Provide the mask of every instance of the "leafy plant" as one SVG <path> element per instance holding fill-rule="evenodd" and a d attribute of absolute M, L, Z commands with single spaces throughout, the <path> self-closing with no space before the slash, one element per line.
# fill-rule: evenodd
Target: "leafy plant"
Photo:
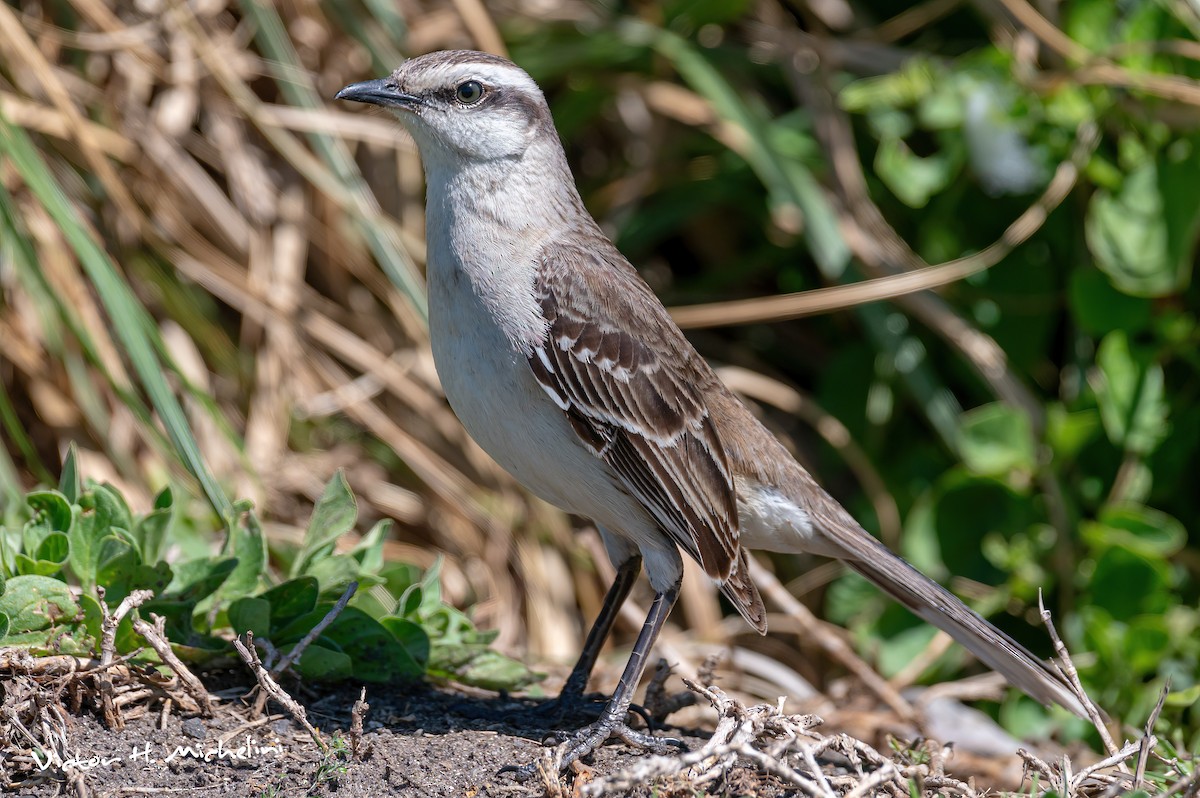
<path fill-rule="evenodd" d="M 295 670 L 306 679 L 384 681 L 430 677 L 495 688 L 517 689 L 537 677 L 519 663 L 488 648 L 493 636 L 476 630 L 467 615 L 441 602 L 437 565 L 426 572 L 401 563 L 385 563 L 381 552 L 391 522 L 381 521 L 348 554 L 334 554 L 336 541 L 355 527 L 358 508 L 343 475 L 337 472 L 316 504 L 301 547 L 279 554 L 290 563 L 290 578 L 279 583 L 268 566 L 262 530 L 252 509 L 240 505 L 230 547 L 235 556 L 211 555 L 168 563 L 163 555 L 179 547 L 195 524 L 174 501 L 170 489 L 160 492 L 150 513 L 134 515 L 113 485 L 80 482 L 74 449 L 70 451 L 59 488 L 27 493 L 23 510 L 10 513 L 0 531 L 0 646 L 21 647 L 39 654 L 59 653 L 88 654 L 97 651 L 102 613 L 94 589 L 101 586 L 111 606 L 135 590 L 152 590 L 155 595 L 140 611 L 162 615 L 174 650 L 183 660 L 203 664 L 231 654 L 230 635 L 251 631 L 285 656 L 334 610 L 337 598 L 354 582 L 361 590 L 301 653 Z M 139 643 L 126 619 L 117 632 L 118 653 L 131 653 Z"/>

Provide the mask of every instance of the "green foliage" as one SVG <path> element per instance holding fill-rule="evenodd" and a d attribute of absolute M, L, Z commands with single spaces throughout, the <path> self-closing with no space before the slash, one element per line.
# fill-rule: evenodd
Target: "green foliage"
<path fill-rule="evenodd" d="M 835 84 L 834 99 L 852 126 L 855 141 L 838 140 L 866 165 L 867 190 L 890 226 L 929 264 L 967 257 L 992 243 L 1042 192 L 1059 164 L 1071 158 L 1084 124 L 1102 131 L 1071 197 L 1044 219 L 1034 237 L 996 265 L 943 291 L 937 317 L 954 320 L 958 334 L 940 335 L 907 305 L 858 307 L 854 316 L 731 333 L 715 349 L 724 361 L 764 363 L 798 385 L 813 386 L 817 401 L 844 423 L 878 469 L 904 517 L 903 552 L 930 574 L 972 587 L 972 604 L 1036 652 L 1050 654 L 1045 634 L 1007 611 L 1046 599 L 1096 701 L 1114 716 L 1141 724 L 1168 676 L 1175 691 L 1158 723 L 1190 751 L 1200 749 L 1200 717 L 1193 706 L 1200 679 L 1200 498 L 1194 473 L 1200 444 L 1199 292 L 1192 278 L 1200 239 L 1200 164 L 1189 99 L 1176 108 L 1152 87 L 1159 78 L 1195 82 L 1200 66 L 1156 42 L 1196 39 L 1195 21 L 1170 3 L 1075 0 L 1059 10 L 1079 64 L 1101 56 L 1125 72 L 1121 80 L 1072 81 L 1069 69 L 1048 80 L 961 18 L 931 25 L 905 45 L 901 64 L 861 74 L 845 65 L 811 78 L 794 61 L 757 67 L 726 22 L 716 36 L 666 9 L 659 29 L 615 16 L 588 32 L 541 28 L 512 44 L 517 60 L 535 67 L 561 120 L 569 151 L 617 133 L 602 111 L 616 103 L 617 88 L 639 79 L 675 80 L 693 90 L 720 122 L 671 130 L 670 147 L 657 150 L 653 187 L 612 221 L 634 263 L 664 261 L 673 276 L 666 298 L 681 303 L 808 289 L 834 278 L 860 276 L 823 194 L 805 195 L 811 176 L 836 184 L 844 178 L 822 166 L 817 131 L 830 113 L 806 102 L 822 79 Z M 860 646 L 889 673 L 904 667 L 929 638 L 929 629 L 849 574 L 828 589 L 825 615 L 850 625 Z M 1039 734 L 1074 723 L 1015 696 L 1001 708 L 1006 723 Z M 858 493 L 840 459 L 825 451 L 816 459 L 821 478 L 851 505 Z M 585 176 L 584 188 L 619 184 L 629 166 L 619 159 Z M 949 677 L 963 662 L 955 648 L 936 663 L 926 678 Z M 977 348 L 976 331 L 996 344 L 996 357 Z M 581 59 L 588 64 L 588 80 L 576 78 Z"/>
<path fill-rule="evenodd" d="M 1014 19 L 961 7 L 897 38 L 890 20 L 904 4 L 854 0 L 849 27 L 819 27 L 815 7 L 800 26 L 754 3 L 675 1 L 639 6 L 635 21 L 620 3 L 563 7 L 564 22 L 497 13 L 509 51 L 545 88 L 588 205 L 670 305 L 756 297 L 856 282 L 905 265 L 853 215 L 859 190 L 906 247 L 931 265 L 970 256 L 999 241 L 1074 153 L 1082 125 L 1094 125 L 1100 141 L 1081 161 L 1072 193 L 1045 217 L 1031 216 L 1037 233 L 989 268 L 914 302 L 900 298 L 801 321 L 731 329 L 694 338 L 707 357 L 751 366 L 805 389 L 848 429 L 903 518 L 903 552 L 1039 654 L 1050 653 L 1028 610 L 1044 594 L 1096 700 L 1109 714 L 1140 726 L 1168 677 L 1173 689 L 1156 731 L 1184 754 L 1200 746 L 1200 492 L 1195 489 L 1200 436 L 1200 288 L 1193 279 L 1200 214 L 1195 99 L 1200 61 L 1189 56 L 1200 29 L 1185 3 L 1066 0 L 1053 6 L 1056 41 Z M 309 675 L 386 674 L 353 654 L 405 651 L 393 670 L 513 686 L 529 674 L 487 651 L 489 637 L 440 600 L 435 573 L 382 561 L 380 524 L 351 552 L 336 553 L 334 542 L 358 517 L 344 480 L 329 483 L 300 546 L 266 553 L 253 513 L 234 510 L 206 468 L 179 405 L 194 399 L 235 450 L 252 389 L 245 351 L 271 302 L 246 278 L 252 263 L 285 262 L 286 215 L 256 216 L 241 177 L 214 155 L 206 123 L 228 117 L 246 132 L 238 150 L 264 165 L 264 196 L 298 189 L 312 235 L 304 270 L 321 318 L 344 323 L 337 338 L 415 352 L 410 337 L 379 329 L 390 312 L 413 311 L 401 327 L 418 329 L 425 303 L 417 270 L 387 217 L 408 214 L 420 201 L 373 145 L 359 170 L 338 124 L 313 125 L 326 96 L 347 80 L 386 74 L 409 52 L 412 21 L 388 1 L 360 4 L 244 4 L 188 24 L 219 43 L 237 26 L 254 32 L 247 48 L 269 68 L 233 88 L 191 59 L 200 104 L 171 161 L 209 180 L 179 180 L 148 159 L 109 154 L 153 234 L 137 237 L 108 180 L 83 159 L 76 124 L 63 135 L 0 122 L 0 152 L 12 178 L 0 182 L 0 269 L 27 316 L 1 317 L 6 335 L 38 328 L 54 386 L 68 384 L 98 448 L 126 475 L 144 476 L 103 433 L 116 403 L 139 423 L 138 445 L 185 466 L 227 529 L 223 553 L 213 557 L 203 534 L 213 524 L 182 507 L 193 485 L 161 493 L 149 513 L 136 517 L 108 486 L 83 483 L 70 456 L 58 489 L 26 494 L 18 485 L 52 481 L 39 449 L 47 429 L 27 429 L 19 382 L 0 384 L 0 496 L 5 512 L 0 554 L 6 636 L 62 650 L 99 633 L 95 584 L 110 581 L 110 597 L 143 585 L 165 585 L 154 602 L 181 654 L 202 661 L 225 651 L 232 628 L 252 630 L 288 651 L 354 580 L 360 584 L 344 619 L 327 628 L 296 666 Z M 130 78 L 120 60 L 54 47 L 71 101 L 108 134 L 153 129 L 175 67 Z M 359 453 L 419 495 L 447 505 L 477 473 L 427 465 L 460 460 L 457 437 L 441 439 L 443 451 L 384 452 L 386 435 L 340 416 L 291 424 L 300 449 L 335 436 L 371 439 Z M 849 625 L 859 646 L 891 671 L 905 666 L 931 633 L 852 574 L 825 592 L 826 616 Z M 875 518 L 846 459 L 781 413 L 771 421 L 793 435 L 813 472 L 868 525 Z M 42 265 L 74 258 L 82 265 L 82 293 L 97 297 L 131 377 L 105 365 L 106 347 Z M 219 405 L 185 380 L 155 322 L 166 318 L 186 328 L 210 371 L 238 399 Z M 403 386 L 423 399 L 371 407 L 407 430 L 442 401 L 423 379 Z M 996 710 L 1011 730 L 1033 737 L 1063 721 L 1014 696 Z M 44 106 L 45 88 L 3 66 L 14 108 Z M 285 102 L 305 110 L 304 127 L 264 121 L 256 110 Z M 309 334 L 302 343 L 322 365 L 349 364 L 356 359 Z M 246 217 L 255 249 L 222 240 L 222 220 Z M 369 257 L 380 263 L 399 293 L 385 299 L 364 275 Z M 964 663 L 957 647 L 932 666 L 928 679 L 957 674 Z M 89 34 L 54 5 L 41 24 Z M 849 184 L 832 156 L 863 166 L 864 185 Z M 70 610 L 46 581 L 72 584 Z M 122 18 L 171 35 L 132 8 Z M 328 287 L 345 285 L 354 299 L 343 308 Z M 324 31 L 298 46 L 289 31 Z"/>
<path fill-rule="evenodd" d="M 103 586 L 107 603 L 114 605 L 134 590 L 152 590 L 155 596 L 139 611 L 163 616 L 174 651 L 184 660 L 201 664 L 231 654 L 231 636 L 252 632 L 285 657 L 320 624 L 322 630 L 301 653 L 294 669 L 304 678 L 382 682 L 430 677 L 501 689 L 516 689 L 538 678 L 524 666 L 488 648 L 493 636 L 477 630 L 465 614 L 441 602 L 437 565 L 424 573 L 406 564 L 384 564 L 382 549 L 390 522 L 380 522 L 348 554 L 334 554 L 337 539 L 354 528 L 358 509 L 342 472 L 336 473 L 315 507 L 301 547 L 284 555 L 292 564 L 288 580 L 274 584 L 262 530 L 251 508 L 242 507 L 222 554 L 168 564 L 160 555 L 178 545 L 187 527 L 169 489 L 160 493 L 151 512 L 135 516 L 114 486 L 81 481 L 72 448 L 58 490 L 36 490 L 24 495 L 24 506 L 0 527 L 0 647 L 15 646 L 40 654 L 60 652 L 86 654 L 97 651 L 102 613 L 94 589 Z M 117 630 L 118 653 L 132 652 L 139 643 L 127 618 Z M 325 623 L 351 583 L 363 591 Z M 153 662 L 155 655 L 148 648 L 139 657 Z"/>

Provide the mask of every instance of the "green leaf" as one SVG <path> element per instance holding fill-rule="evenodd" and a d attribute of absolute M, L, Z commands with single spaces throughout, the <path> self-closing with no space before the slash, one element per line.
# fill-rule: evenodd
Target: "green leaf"
<path fill-rule="evenodd" d="M 376 523 L 360 541 L 350 553 L 360 564 L 359 574 L 377 574 L 382 576 L 382 572 L 384 565 L 384 543 L 388 539 L 393 523 L 390 519 L 383 519 Z"/>
<path fill-rule="evenodd" d="M 228 655 L 232 652 L 230 645 L 224 638 L 198 634 L 192 634 L 185 643 L 177 643 L 173 638 L 171 645 L 172 651 L 184 661 L 191 663 L 203 663 L 212 661 L 216 657 Z"/>
<path fill-rule="evenodd" d="M 1124 656 L 1126 664 L 1137 674 L 1154 674 L 1159 671 L 1172 646 L 1171 634 L 1163 618 L 1152 615 L 1143 615 L 1132 620 L 1124 637 Z"/>
<path fill-rule="evenodd" d="M 1064 30 L 1073 39 L 1090 50 L 1100 52 L 1110 49 L 1113 45 L 1119 6 L 1109 0 L 1076 0 L 1063 8 L 1065 16 Z"/>
<path fill-rule="evenodd" d="M 956 166 L 943 152 L 927 157 L 917 156 L 899 137 L 887 136 L 880 140 L 874 163 L 877 175 L 900 201 L 912 208 L 924 208 L 932 196 L 943 190 L 951 181 L 957 171 Z"/>
<path fill-rule="evenodd" d="M 269 637 L 272 626 L 272 606 L 270 602 L 258 597 L 243 597 L 232 602 L 227 611 L 230 626 L 238 636 L 248 631 L 252 631 L 257 637 Z"/>
<path fill-rule="evenodd" d="M 52 576 L 58 574 L 62 567 L 60 563 L 50 562 L 36 559 L 28 556 L 22 553 L 15 554 L 16 574 L 29 575 Z"/>
<path fill-rule="evenodd" d="M 31 557 L 21 553 L 16 554 L 17 569 L 19 573 L 49 576 L 56 574 L 61 571 L 67 560 L 69 545 L 67 535 L 60 532 L 52 532 L 43 539 L 37 546 Z"/>
<path fill-rule="evenodd" d="M 1104 507 L 1095 522 L 1084 521 L 1081 525 L 1082 536 L 1094 549 L 1101 550 L 1110 546 L 1121 546 L 1146 557 L 1163 559 L 1172 557 L 1183 549 L 1187 541 L 1187 532 L 1182 523 L 1164 512 L 1140 505 L 1122 505 Z"/>
<path fill-rule="evenodd" d="M 397 639 L 418 665 L 424 668 L 429 661 L 431 642 L 428 633 L 418 624 L 412 621 L 395 616 L 386 616 L 380 619 L 380 623 Z"/>
<path fill-rule="evenodd" d="M 219 598 L 237 598 L 252 593 L 257 589 L 267 561 L 266 541 L 254 511 L 250 510 L 240 515 L 234 522 L 230 530 L 224 553 L 232 553 L 236 560 L 236 565 L 216 593 Z"/>
<path fill-rule="evenodd" d="M 267 601 L 270 606 L 270 614 L 272 625 L 272 634 L 278 634 L 282 626 L 297 618 L 313 611 L 317 604 L 319 593 L 318 581 L 313 576 L 304 576 L 287 581 L 264 592 L 257 598 Z"/>
<path fill-rule="evenodd" d="M 1131 296 L 1116 289 L 1103 272 L 1089 266 L 1082 266 L 1071 270 L 1069 287 L 1070 307 L 1073 316 L 1082 329 L 1088 334 L 1100 337 L 1114 330 L 1124 330 L 1128 333 L 1137 332 L 1149 326 L 1152 319 L 1152 303 L 1149 299 Z"/>
<path fill-rule="evenodd" d="M 864 113 L 869 110 L 879 108 L 908 108 L 933 92 L 945 80 L 946 74 L 933 59 L 914 57 L 906 59 L 901 69 L 882 75 L 859 79 L 842 88 L 838 94 L 838 101 L 842 108 L 851 113 Z"/>
<path fill-rule="evenodd" d="M 919 541 L 924 545 L 936 545 L 943 566 L 933 571 L 947 573 L 989 584 L 1004 582 L 1007 574 L 997 566 L 984 543 L 990 539 L 1000 546 L 1028 529 L 1033 515 L 1032 499 L 997 479 L 970 475 L 960 471 L 951 471 L 937 483 L 928 520 L 929 529 L 914 528 L 912 532 L 926 539 L 931 532 L 934 539 Z"/>
<path fill-rule="evenodd" d="M 376 620 L 351 606 L 346 608 L 319 638 L 323 646 L 339 648 L 351 658 L 354 677 L 368 681 L 381 682 L 396 678 L 415 679 L 423 675 L 423 669 L 396 638 Z M 298 640 L 328 613 L 333 604 L 321 604 L 311 613 L 295 621 L 281 632 L 277 644 Z"/>
<path fill-rule="evenodd" d="M 82 594 L 78 602 L 83 616 L 82 623 L 91 640 L 89 645 L 97 648 L 102 634 L 103 612 L 96 598 L 87 594 Z"/>
<path fill-rule="evenodd" d="M 1155 450 L 1168 433 L 1168 409 L 1165 393 L 1165 380 L 1163 370 L 1150 352 L 1140 348 L 1134 349 L 1124 331 L 1113 331 L 1101 341 L 1096 358 L 1098 368 L 1089 372 L 1089 379 L 1099 404 L 1103 426 L 1110 441 L 1119 448 L 1144 456 Z"/>
<path fill-rule="evenodd" d="M 1010 405 L 1002 403 L 994 403 L 963 413 L 960 419 L 958 447 L 966 467 L 977 473 L 990 476 L 1003 476 L 1014 470 L 1033 472 L 1036 465 L 1036 454 L 1030 419 L 1025 413 Z"/>
<path fill-rule="evenodd" d="M 133 533 L 144 562 L 151 563 L 157 562 L 161 559 L 174 517 L 174 511 L 170 508 L 154 510 L 137 521 Z"/>
<path fill-rule="evenodd" d="M 95 485 L 80 498 L 80 513 L 68 534 L 70 544 L 69 559 L 70 567 L 86 594 L 96 583 L 96 575 L 100 565 L 104 541 L 111 536 L 113 527 L 121 525 L 124 507 L 111 489 L 102 485 Z"/>
<path fill-rule="evenodd" d="M 1093 195 L 1085 222 L 1086 241 L 1099 266 L 1118 289 L 1133 296 L 1152 297 L 1164 296 L 1182 290 L 1187 284 L 1196 247 L 1196 235 L 1200 219 L 1200 193 L 1194 190 L 1200 182 L 1200 158 L 1195 155 L 1198 140 L 1183 139 L 1174 143 L 1154 160 L 1147 159 L 1126 175 L 1117 194 L 1102 188 Z"/>
<path fill-rule="evenodd" d="M 65 495 L 57 491 L 33 491 L 26 495 L 26 503 L 34 512 L 36 516 L 43 520 L 50 531 L 66 533 L 71 529 L 74 519 L 70 501 Z"/>
<path fill-rule="evenodd" d="M 307 575 L 317 578 L 323 596 L 332 593 L 335 597 L 343 592 L 349 583 L 358 579 L 360 566 L 357 560 L 348 555 L 330 555 L 317 560 L 308 567 Z"/>
<path fill-rule="evenodd" d="M 1107 612 L 1114 621 L 1127 622 L 1144 613 L 1162 613 L 1170 603 L 1170 578 L 1168 565 L 1160 560 L 1147 558 L 1121 546 L 1112 546 L 1105 550 L 1097 560 L 1090 582 L 1091 589 L 1090 603 Z"/>
<path fill-rule="evenodd" d="M 238 564 L 236 558 L 219 559 L 201 558 L 176 564 L 173 568 L 173 578 L 162 598 L 194 605 L 212 594 L 226 581 Z"/>
<path fill-rule="evenodd" d="M 106 587 L 106 601 L 111 605 L 115 605 L 135 589 L 145 589 L 152 590 L 156 596 L 162 595 L 172 580 L 173 576 L 170 566 L 164 561 L 151 565 L 142 563 L 140 556 L 133 547 L 122 541 L 124 548 L 117 554 L 107 558 L 97 571 L 97 584 Z"/>
<path fill-rule="evenodd" d="M 324 636 L 337 643 L 353 660 L 355 678 L 378 682 L 394 679 L 419 679 L 423 674 L 424 670 L 394 635 L 376 620 L 353 606 L 345 608 L 337 618 L 325 631 Z"/>
<path fill-rule="evenodd" d="M 79 449 L 73 441 L 67 444 L 67 456 L 62 459 L 62 474 L 59 479 L 59 491 L 70 505 L 79 501 L 79 493 L 83 493 L 82 480 L 79 479 Z"/>
<path fill-rule="evenodd" d="M 332 553 L 336 540 L 354 527 L 358 512 L 357 504 L 344 475 L 343 471 L 339 469 L 326 486 L 313 511 L 305 536 L 300 555 L 294 561 L 291 575 L 296 576 L 307 572 L 314 562 Z"/>
<path fill-rule="evenodd" d="M 428 618 L 442 609 L 440 579 L 440 572 L 443 560 L 440 555 L 425 573 L 419 582 L 407 588 L 398 600 L 396 614 L 401 616 L 419 620 Z"/>
<path fill-rule="evenodd" d="M 155 510 L 164 510 L 174 508 L 174 504 L 173 491 L 169 485 L 161 490 L 155 497 L 153 508 Z"/>
<path fill-rule="evenodd" d="M 536 673 L 520 662 L 480 645 L 466 645 L 453 647 L 438 647 L 438 653 L 443 659 L 438 664 L 443 676 L 465 684 L 491 690 L 515 690 L 520 689 L 543 678 L 542 674 Z"/>
<path fill-rule="evenodd" d="M 1094 409 L 1070 412 L 1060 403 L 1054 402 L 1047 406 L 1046 421 L 1046 441 L 1053 453 L 1055 462 L 1060 465 L 1074 459 L 1086 444 L 1095 437 L 1100 428 L 1100 420 L 1098 412 Z"/>
<path fill-rule="evenodd" d="M 7 580 L 4 592 L 0 597 L 0 612 L 7 616 L 12 632 L 19 633 L 37 631 L 47 628 L 61 620 L 73 618 L 79 610 L 68 586 L 64 582 L 41 575 L 20 575 Z"/>
<path fill-rule="evenodd" d="M 10 626 L 10 621 L 8 616 L 5 612 L 0 612 L 0 640 L 8 635 Z"/>
<path fill-rule="evenodd" d="M 1193 706 L 1200 701 L 1200 684 L 1196 684 L 1186 689 L 1177 691 L 1172 691 L 1167 697 L 1165 702 L 1166 706 L 1188 708 Z"/>
<path fill-rule="evenodd" d="M 276 623 L 272 629 L 272 641 L 278 646 L 298 641 L 302 638 L 323 619 L 334 606 L 333 601 L 319 603 L 310 611 L 283 624 Z"/>
<path fill-rule="evenodd" d="M 316 680 L 340 680 L 350 678 L 354 672 L 354 663 L 352 657 L 343 652 L 324 647 L 317 643 L 312 643 L 302 653 L 295 667 L 301 678 Z M 285 654 L 290 652 L 291 648 L 282 650 Z"/>

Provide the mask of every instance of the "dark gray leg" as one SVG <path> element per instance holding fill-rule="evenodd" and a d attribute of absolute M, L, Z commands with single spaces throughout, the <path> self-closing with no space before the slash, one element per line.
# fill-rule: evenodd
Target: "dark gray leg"
<path fill-rule="evenodd" d="M 559 701 L 566 703 L 580 703 L 600 652 L 611 631 L 621 607 L 627 598 L 641 570 L 642 558 L 635 555 L 619 565 L 615 578 L 604 599 L 602 607 L 587 637 L 580 656 L 559 695 Z"/>
<path fill-rule="evenodd" d="M 679 585 L 678 581 L 671 589 L 656 595 L 644 624 L 616 689 L 598 720 L 579 730 L 569 741 L 561 763 L 561 768 L 590 753 L 611 737 L 617 737 L 630 744 L 659 753 L 665 753 L 684 747 L 680 741 L 669 738 L 659 738 L 635 731 L 626 724 L 625 719 L 637 686 L 644 671 L 652 647 L 678 597 Z M 518 779 L 524 780 L 535 775 L 537 771 L 536 762 L 520 768 L 506 768 L 502 771 L 514 770 Z"/>

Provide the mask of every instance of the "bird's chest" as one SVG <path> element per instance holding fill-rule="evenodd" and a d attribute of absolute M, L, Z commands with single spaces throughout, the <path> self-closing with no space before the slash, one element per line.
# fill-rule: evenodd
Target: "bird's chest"
<path fill-rule="evenodd" d="M 561 503 L 556 463 L 563 441 L 571 441 L 571 433 L 563 412 L 550 402 L 536 380 L 519 343 L 514 343 L 513 335 L 533 335 L 530 321 L 517 316 L 520 308 L 502 304 L 513 299 L 489 294 L 487 288 L 471 281 L 459 267 L 436 261 L 431 255 L 429 272 L 430 330 L 434 360 L 447 400 L 469 433 L 492 458 L 535 493 L 552 502 Z"/>

